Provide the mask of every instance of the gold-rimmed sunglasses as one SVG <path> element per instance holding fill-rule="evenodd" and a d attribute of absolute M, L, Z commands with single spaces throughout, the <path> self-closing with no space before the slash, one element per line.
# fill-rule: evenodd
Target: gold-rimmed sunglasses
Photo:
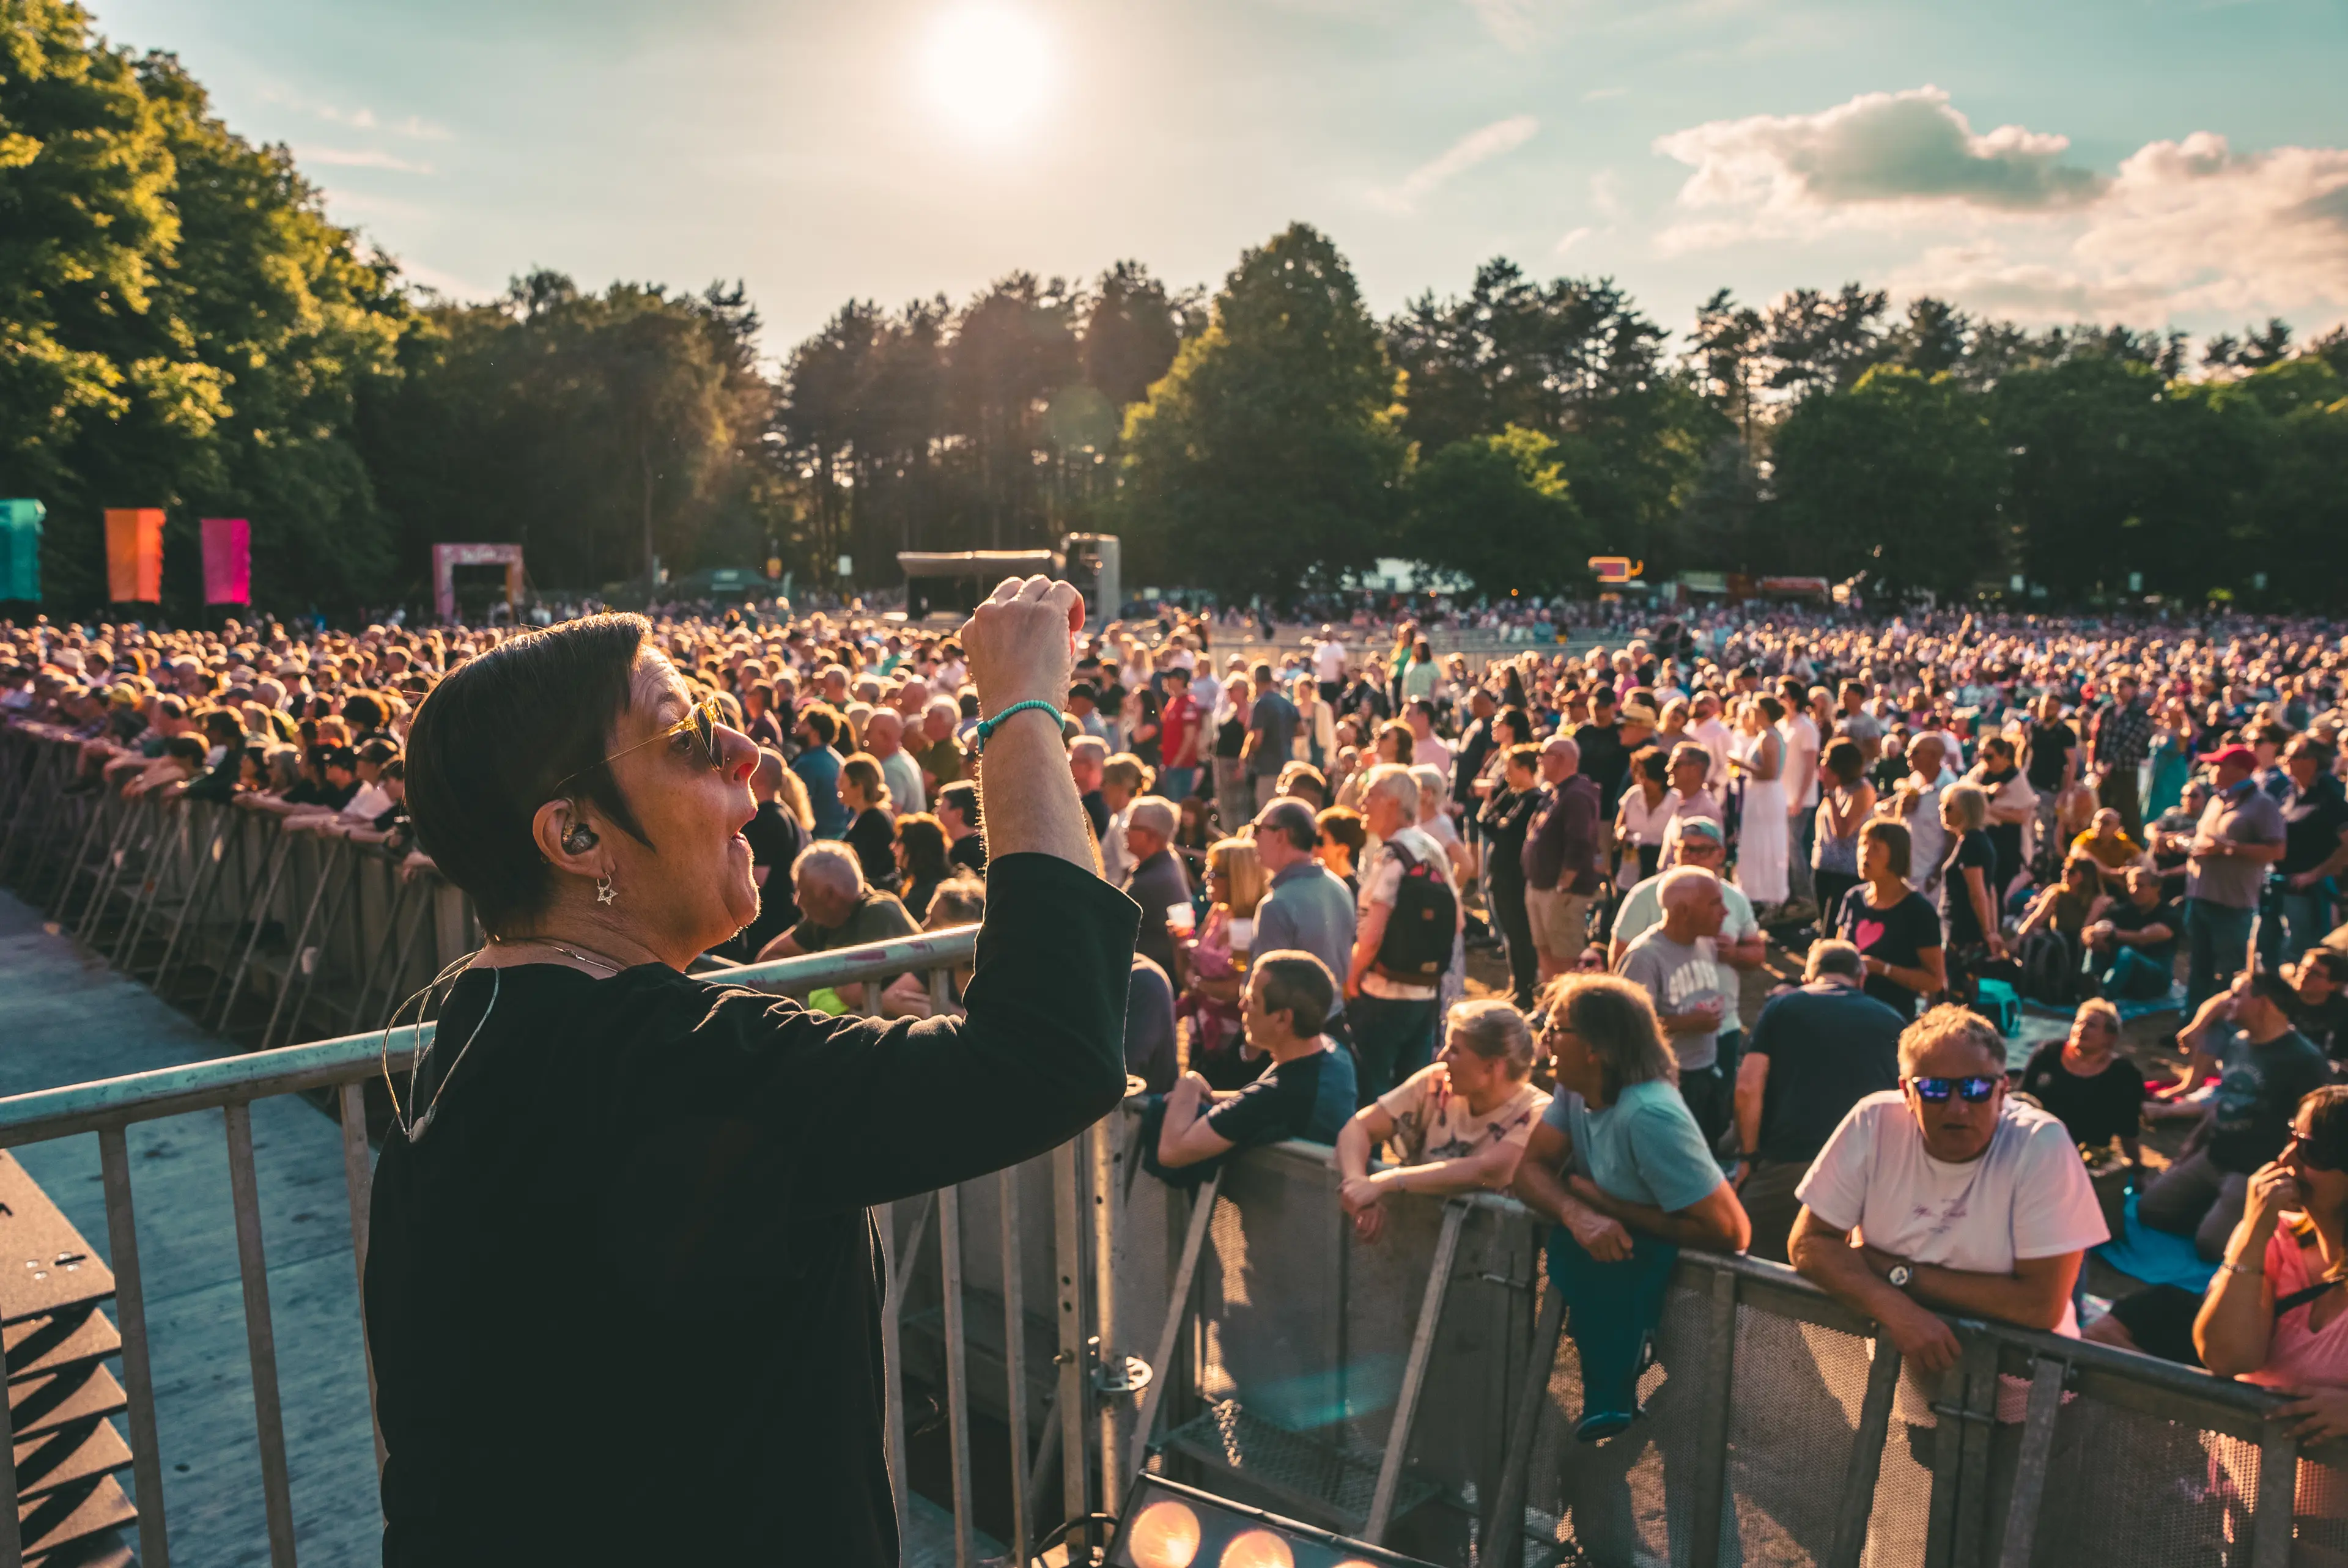
<path fill-rule="evenodd" d="M 690 734 L 695 742 L 701 764 L 713 772 L 723 770 L 723 749 L 716 731 L 725 721 L 725 711 L 718 700 L 713 697 L 695 704 L 683 720 L 643 741 L 605 756 L 596 764 L 574 772 L 558 783 L 551 794 L 561 796 L 570 784 L 594 767 L 604 766 L 642 749 Z"/>

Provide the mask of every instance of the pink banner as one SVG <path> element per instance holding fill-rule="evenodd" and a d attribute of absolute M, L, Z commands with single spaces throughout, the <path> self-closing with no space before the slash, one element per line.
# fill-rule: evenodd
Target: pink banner
<path fill-rule="evenodd" d="M 201 518 L 201 546 L 205 603 L 250 605 L 250 528 L 246 518 Z"/>

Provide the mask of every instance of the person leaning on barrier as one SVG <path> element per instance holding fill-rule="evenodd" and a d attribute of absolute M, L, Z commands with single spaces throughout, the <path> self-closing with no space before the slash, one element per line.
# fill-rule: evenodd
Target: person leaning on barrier
<path fill-rule="evenodd" d="M 1547 1248 L 1550 1277 L 1571 1309 L 1568 1325 L 1581 1355 L 1586 1413 L 1576 1436 L 1593 1441 L 1623 1430 L 1636 1413 L 1636 1382 L 1680 1247 L 1737 1253 L 1749 1244 L 1750 1223 L 1676 1087 L 1677 1064 L 1645 991 L 1618 977 L 1579 973 L 1556 979 L 1544 991 L 1544 1040 L 1554 1061 L 1558 1090 L 1517 1167 L 1512 1190 L 1530 1209 L 1554 1223 Z"/>
<path fill-rule="evenodd" d="M 1102 880 L 1056 725 L 1082 603 L 1070 585 L 1008 579 L 972 617 L 962 636 L 993 731 L 981 774 L 994 856 L 964 1020 L 821 1018 L 794 1002 L 682 972 L 757 914 L 747 823 L 754 746 L 697 705 L 639 616 L 599 616 L 513 637 L 455 670 L 422 704 L 410 737 L 409 804 L 441 873 L 469 894 L 493 939 L 447 996 L 435 1049 L 405 1084 L 376 1175 L 364 1296 L 386 1460 L 382 1486 L 386 1566 L 673 1562 L 894 1565 L 900 1551 L 882 1432 L 881 1262 L 869 1206 L 966 1181 L 1054 1148 L 1117 1106 L 1126 1087 L 1118 1034 L 1138 911 Z M 643 1402 L 644 1367 L 716 1352 L 723 1360 L 658 1381 L 664 1440 L 628 1442 L 613 1414 Z"/>
<path fill-rule="evenodd" d="M 1941 1311 L 2075 1336 L 2072 1290 L 2086 1249 L 2109 1235 L 2085 1166 L 2060 1120 L 2007 1096 L 2004 1041 L 1989 1021 L 1965 1008 L 1941 1004 L 1905 1027 L 1900 1040 L 1900 1088 L 1862 1098 L 1843 1118 L 1797 1190 L 1803 1207 L 1793 1225 L 1789 1250 L 1795 1267 L 1857 1313 L 1877 1321 L 1919 1374 L 1938 1374 L 1956 1363 L 1960 1347 Z"/>
<path fill-rule="evenodd" d="M 1338 1135 L 1334 1158 L 1341 1179 L 1339 1196 L 1361 1240 L 1374 1243 L 1384 1230 L 1384 1197 L 1395 1191 L 1436 1194 L 1509 1188 L 1531 1132 L 1551 1099 L 1529 1082 L 1535 1045 L 1524 1016 L 1505 999 L 1486 999 L 1456 1004 L 1449 1011 L 1443 1048 L 1437 1061 L 1355 1113 Z M 1367 1168 L 1374 1152 L 1391 1143 L 1400 1162 L 1374 1174 Z"/>
<path fill-rule="evenodd" d="M 1242 1023 L 1248 1046 L 1272 1060 L 1262 1074 L 1239 1091 L 1218 1091 L 1196 1071 L 1185 1072 L 1167 1097 L 1154 1150 L 1157 1165 L 1169 1171 L 1196 1166 L 1241 1148 L 1291 1139 L 1333 1143 L 1354 1107 L 1355 1082 L 1352 1058 L 1324 1032 L 1336 1007 L 1336 984 L 1324 965 L 1310 954 L 1292 950 L 1262 954 L 1251 968 L 1241 997 Z"/>
<path fill-rule="evenodd" d="M 1864 968 L 1857 948 L 1837 938 L 1814 941 L 1806 958 L 1803 986 L 1773 997 L 1760 1013 L 1751 1041 L 1740 1059 L 1735 1088 L 1735 1119 L 1740 1153 L 1733 1181 L 1753 1224 L 1752 1255 L 1775 1262 L 1788 1262 L 1788 1237 L 1801 1206 L 1795 1191 L 1818 1153 L 1852 1106 L 1865 1096 L 1899 1087 L 1898 1045 L 1904 1022 L 1896 1011 L 1863 992 Z"/>
<path fill-rule="evenodd" d="M 794 897 L 801 917 L 789 929 L 767 942 L 757 957 L 763 961 L 899 938 L 915 934 L 921 927 L 896 895 L 872 887 L 865 881 L 856 852 L 838 841 L 818 840 L 801 850 L 790 869 Z M 864 1006 L 864 984 L 850 981 L 830 989 L 850 1010 Z"/>

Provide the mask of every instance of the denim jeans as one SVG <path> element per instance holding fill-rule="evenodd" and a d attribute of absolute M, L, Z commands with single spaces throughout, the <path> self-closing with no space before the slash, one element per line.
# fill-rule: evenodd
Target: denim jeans
<path fill-rule="evenodd" d="M 2163 965 L 2132 948 L 2119 948 L 2100 978 L 2103 996 L 2112 1000 L 2148 1000 L 2166 996 L 2173 986 L 2172 966 Z"/>
<path fill-rule="evenodd" d="M 2185 1011 L 2189 1019 L 2207 998 L 2229 986 L 2248 960 L 2255 911 L 2189 897 L 2185 903 L 2185 923 L 2188 954 L 2188 986 Z"/>
<path fill-rule="evenodd" d="M 1195 767 L 1182 768 L 1169 767 L 1163 770 L 1157 775 L 1155 792 L 1164 798 L 1178 804 L 1189 797 L 1196 782 L 1199 770 Z"/>
<path fill-rule="evenodd" d="M 1360 1103 L 1365 1105 L 1431 1061 L 1431 1046 L 1439 998 L 1411 999 L 1382 998 L 1365 992 L 1345 1002 L 1345 1018 L 1353 1037 L 1359 1070 L 1357 1090 Z"/>
<path fill-rule="evenodd" d="M 2330 885 L 2327 880 L 2302 892 L 2280 888 L 2272 900 L 2274 918 L 2262 912 L 2260 926 L 2260 946 L 2262 958 L 2270 964 L 2296 961 L 2310 948 L 2320 945 L 2330 929 L 2328 916 L 2331 905 Z"/>

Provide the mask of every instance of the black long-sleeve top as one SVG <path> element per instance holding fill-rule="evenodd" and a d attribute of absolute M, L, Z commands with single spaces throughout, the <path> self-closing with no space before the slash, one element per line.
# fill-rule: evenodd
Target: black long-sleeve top
<path fill-rule="evenodd" d="M 434 1071 L 462 1056 L 420 1143 L 391 1132 L 376 1173 L 364 1300 L 387 1461 L 383 1484 L 386 1568 L 499 1563 L 895 1564 L 899 1551 L 883 1447 L 882 1269 L 868 1206 L 968 1179 L 1051 1149 L 1115 1107 L 1124 1090 L 1122 1028 L 1138 911 L 1130 899 L 1074 865 L 1043 854 L 996 858 L 964 1020 L 829 1019 L 774 997 L 643 965 L 605 979 L 551 964 L 466 974 L 439 1019 Z"/>

